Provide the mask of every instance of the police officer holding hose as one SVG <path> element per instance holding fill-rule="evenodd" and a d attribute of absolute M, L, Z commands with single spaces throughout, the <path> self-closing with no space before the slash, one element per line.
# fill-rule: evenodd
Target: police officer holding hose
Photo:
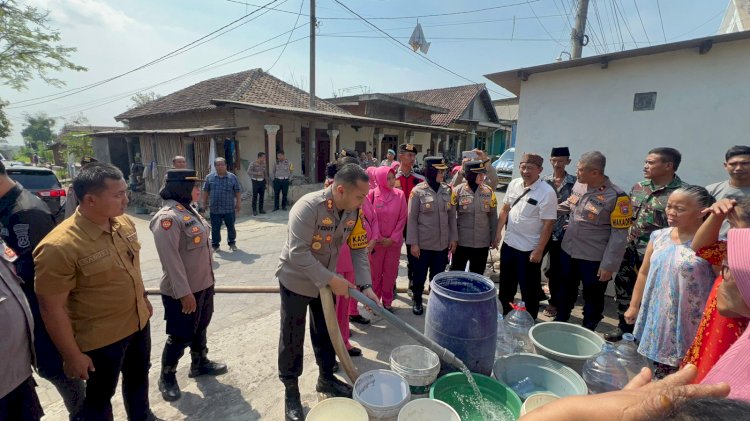
<path fill-rule="evenodd" d="M 335 272 L 340 247 L 346 241 L 350 249 L 357 287 L 371 300 L 378 300 L 371 287 L 371 278 L 367 250 L 367 238 L 357 233 L 359 208 L 369 190 L 368 176 L 362 168 L 354 164 L 346 164 L 335 174 L 333 184 L 325 189 L 305 195 L 293 205 L 289 216 L 287 240 L 282 250 L 276 272 L 276 277 L 280 285 L 281 311 L 281 327 L 278 355 L 279 377 L 285 387 L 285 418 L 290 421 L 304 420 L 304 413 L 300 398 L 298 379 L 303 370 L 303 350 L 307 309 L 311 316 L 310 335 L 319 371 L 316 392 L 351 398 L 353 388 L 334 376 L 335 352 L 326 328 L 320 295 L 322 287 L 329 286 L 335 295 L 347 296 L 351 284 Z"/>

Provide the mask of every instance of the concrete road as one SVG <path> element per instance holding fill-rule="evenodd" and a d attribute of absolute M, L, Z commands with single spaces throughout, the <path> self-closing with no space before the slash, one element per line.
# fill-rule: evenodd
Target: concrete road
<path fill-rule="evenodd" d="M 283 420 L 283 388 L 277 376 L 277 355 L 279 324 L 279 299 L 277 294 L 218 294 L 216 298 L 215 312 L 208 334 L 209 357 L 229 364 L 229 373 L 218 377 L 188 378 L 189 356 L 184 356 L 178 369 L 178 381 L 183 392 L 182 399 L 171 403 L 163 401 L 156 385 L 162 349 L 166 339 L 162 305 L 158 296 L 150 296 L 155 312 L 151 320 L 152 342 L 150 381 L 150 402 L 154 413 L 167 420 Z M 257 217 L 240 217 L 237 224 L 239 252 L 227 251 L 226 242 L 213 259 L 217 285 L 274 285 L 273 277 L 282 245 L 286 237 L 287 212 L 280 211 Z M 361 372 L 377 368 L 388 368 L 390 351 L 398 345 L 417 343 L 379 317 L 370 326 L 352 325 L 352 343 L 363 349 L 364 356 L 353 359 Z M 143 246 L 141 254 L 142 272 L 146 286 L 157 288 L 161 274 L 161 267 L 148 225 L 150 216 L 131 215 L 136 222 L 140 240 Z M 300 380 L 303 403 L 308 409 L 317 403 L 318 397 L 313 389 L 318 375 L 308 335 L 305 346 L 304 373 Z M 48 382 L 38 378 L 40 385 L 38 389 L 47 420 L 66 420 L 67 413 L 57 392 Z M 396 314 L 422 332 L 424 317 L 414 316 L 410 310 L 410 301 L 405 294 L 399 294 L 394 304 Z M 112 402 L 116 420 L 126 420 L 119 389 Z M 407 287 L 406 262 L 402 258 L 398 281 L 399 287 Z M 615 321 L 608 317 L 600 326 L 601 332 L 612 328 Z M 614 305 L 609 302 L 607 314 L 613 316 Z M 580 316 L 580 308 L 576 307 L 576 315 Z"/>

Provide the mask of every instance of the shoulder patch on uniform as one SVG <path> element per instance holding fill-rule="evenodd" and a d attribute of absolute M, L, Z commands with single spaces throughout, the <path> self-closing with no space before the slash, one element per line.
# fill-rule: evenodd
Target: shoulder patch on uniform
<path fill-rule="evenodd" d="M 450 205 L 455 206 L 458 204 L 457 195 L 455 191 L 451 189 L 450 191 L 451 193 Z"/>
<path fill-rule="evenodd" d="M 172 227 L 173 223 L 174 222 L 170 219 L 164 219 L 160 221 L 160 225 L 164 230 L 168 230 Z"/>
<path fill-rule="evenodd" d="M 497 198 L 494 192 L 491 192 L 491 201 L 490 205 L 492 208 L 496 208 L 497 206 Z"/>
<path fill-rule="evenodd" d="M 630 198 L 626 195 L 618 195 L 615 207 L 610 216 L 610 223 L 613 228 L 624 229 L 631 227 L 633 213 Z"/>

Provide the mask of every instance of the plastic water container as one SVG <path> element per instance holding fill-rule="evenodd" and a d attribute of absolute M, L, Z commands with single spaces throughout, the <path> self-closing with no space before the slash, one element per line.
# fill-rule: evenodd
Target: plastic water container
<path fill-rule="evenodd" d="M 644 366 L 651 368 L 651 363 L 646 357 L 638 353 L 634 335 L 630 333 L 625 333 L 622 340 L 615 344 L 615 353 L 618 359 L 627 371 L 629 380 L 636 376 Z"/>
<path fill-rule="evenodd" d="M 616 354 L 614 345 L 610 343 L 606 343 L 601 347 L 601 352 L 588 359 L 584 364 L 582 376 L 588 386 L 590 394 L 596 394 L 620 390 L 628 383 L 628 375 L 624 366 L 619 362 Z"/>
<path fill-rule="evenodd" d="M 424 398 L 420 398 L 410 402 L 403 407 L 399 413 L 397 421 L 461 421 L 461 419 L 456 411 L 450 406 L 444 402 L 437 400 Z"/>
<path fill-rule="evenodd" d="M 362 373 L 355 383 L 353 389 L 353 399 L 363 405 L 371 419 L 384 419 L 395 418 L 401 409 L 410 399 L 411 395 L 408 383 L 401 375 L 389 370 L 379 369 Z"/>
<path fill-rule="evenodd" d="M 453 353 L 473 372 L 490 375 L 494 361 L 497 327 L 497 292 L 494 283 L 486 277 L 477 274 L 460 271 L 451 271 L 438 274 L 431 283 L 431 289 L 425 321 L 424 331 L 426 336 Z"/>
<path fill-rule="evenodd" d="M 349 398 L 336 397 L 323 400 L 314 406 L 307 415 L 306 421 L 325 421 L 336 420 L 359 421 L 368 421 L 368 414 L 364 407 L 359 403 Z"/>
<path fill-rule="evenodd" d="M 493 371 L 493 377 L 502 383 L 511 386 L 526 378 L 532 383 L 533 390 L 525 390 L 525 396 L 537 393 L 551 393 L 560 397 L 583 395 L 588 394 L 588 388 L 582 377 L 570 367 L 541 355 L 525 353 L 512 354 L 501 357 L 496 360 Z"/>
<path fill-rule="evenodd" d="M 495 357 L 496 359 L 503 356 L 513 353 L 512 345 L 513 343 L 512 336 L 506 331 L 504 319 L 503 314 L 499 313 L 497 317 L 497 329 L 496 342 Z"/>
<path fill-rule="evenodd" d="M 522 353 L 520 352 L 530 353 L 534 353 L 534 347 L 529 336 L 529 331 L 535 324 L 533 317 L 526 310 L 525 301 L 520 301 L 512 307 L 515 309 L 508 313 L 504 320 L 506 332 L 512 337 L 512 353 Z"/>
<path fill-rule="evenodd" d="M 524 402 L 521 408 L 520 416 L 525 415 L 533 410 L 552 402 L 553 402 L 561 398 L 553 394 L 547 393 L 537 393 L 528 397 Z"/>
<path fill-rule="evenodd" d="M 408 383 L 412 394 L 419 395 L 425 395 L 429 393 L 429 389 L 431 385 L 435 380 L 440 370 L 440 361 L 438 356 L 432 351 L 425 347 L 416 345 L 404 345 L 394 349 L 390 355 L 390 366 L 391 370 L 401 375 Z"/>
<path fill-rule="evenodd" d="M 584 362 L 589 358 L 598 353 L 605 342 L 600 335 L 581 326 L 563 322 L 544 322 L 535 325 L 528 333 L 538 354 L 560 362 L 570 367 L 580 374 L 582 371 Z"/>

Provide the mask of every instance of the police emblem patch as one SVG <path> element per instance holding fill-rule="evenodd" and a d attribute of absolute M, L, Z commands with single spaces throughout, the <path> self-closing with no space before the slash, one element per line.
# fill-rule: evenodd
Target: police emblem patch
<path fill-rule="evenodd" d="M 320 242 L 313 242 L 311 246 L 312 249 L 317 250 L 321 249 L 322 246 Z"/>
<path fill-rule="evenodd" d="M 325 237 L 325 242 L 327 243 L 331 243 L 332 241 L 332 236 L 331 234 L 327 234 Z"/>
<path fill-rule="evenodd" d="M 200 244 L 201 240 L 202 240 L 201 236 L 195 236 L 193 240 L 194 244 Z"/>
<path fill-rule="evenodd" d="M 328 210 L 332 210 L 333 208 L 333 201 L 332 199 L 328 199 L 326 202 L 326 206 Z"/>
<path fill-rule="evenodd" d="M 313 241 L 321 241 L 323 238 L 321 234 L 319 232 L 312 237 Z"/>
<path fill-rule="evenodd" d="M 177 209 L 184 212 L 185 208 L 183 205 L 179 204 L 178 204 L 174 207 Z"/>
<path fill-rule="evenodd" d="M 331 225 L 333 224 L 333 220 L 329 217 L 325 217 L 322 221 L 322 224 L 325 225 Z"/>
<path fill-rule="evenodd" d="M 191 232 L 193 233 L 197 233 L 200 232 L 200 228 L 197 226 L 195 226 L 191 228 Z"/>
<path fill-rule="evenodd" d="M 160 223 L 161 227 L 165 230 L 169 230 L 172 226 L 172 224 L 173 224 L 171 219 L 163 219 Z"/>
<path fill-rule="evenodd" d="M 191 217 L 187 215 L 182 217 L 183 221 L 188 221 L 192 218 Z"/>

